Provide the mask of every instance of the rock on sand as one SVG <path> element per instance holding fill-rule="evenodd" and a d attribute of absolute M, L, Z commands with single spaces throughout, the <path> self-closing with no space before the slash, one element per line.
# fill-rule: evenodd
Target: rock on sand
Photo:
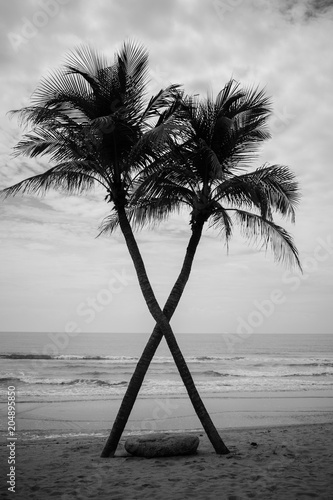
<path fill-rule="evenodd" d="M 125 447 L 126 451 L 135 456 L 150 458 L 167 456 L 188 455 L 196 453 L 199 443 L 199 438 L 195 435 L 187 433 L 155 433 L 150 435 L 138 436 L 133 436 L 128 438 L 125 443 Z"/>

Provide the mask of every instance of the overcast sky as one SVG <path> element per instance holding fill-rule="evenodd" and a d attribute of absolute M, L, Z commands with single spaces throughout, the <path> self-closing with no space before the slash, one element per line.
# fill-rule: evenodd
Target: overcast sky
<path fill-rule="evenodd" d="M 195 262 L 191 278 L 172 323 L 175 332 L 190 333 L 332 333 L 333 217 L 332 123 L 333 95 L 332 91 L 333 61 L 332 54 L 333 0 L 206 0 L 93 0 L 12 0 L 0 2 L 1 40 L 0 109 L 0 189 L 48 167 L 47 158 L 35 161 L 11 157 L 11 150 L 22 133 L 16 120 L 10 120 L 6 112 L 26 105 L 39 80 L 47 71 L 60 65 L 69 51 L 82 43 L 89 43 L 113 60 L 113 56 L 124 40 L 133 39 L 144 44 L 149 51 L 151 74 L 150 93 L 172 83 L 184 84 L 186 91 L 204 96 L 209 92 L 217 93 L 231 76 L 244 85 L 254 84 L 264 87 L 274 102 L 274 114 L 270 122 L 272 138 L 263 148 L 258 166 L 266 162 L 287 165 L 295 172 L 303 192 L 295 225 L 283 223 L 294 237 L 304 269 L 303 276 L 276 263 L 270 253 L 265 254 L 236 234 L 227 254 L 223 239 L 213 231 L 205 231 Z M 66 197 L 51 193 L 43 198 L 20 196 L 0 202 L 0 267 L 0 331 L 62 331 L 74 329 L 78 331 L 145 332 L 154 326 L 141 295 L 121 233 L 96 239 L 99 225 L 109 211 L 102 193 L 95 192 L 83 197 Z M 136 233 L 153 287 L 162 307 L 177 276 L 189 236 L 188 217 L 186 213 L 171 219 L 157 228 Z"/>

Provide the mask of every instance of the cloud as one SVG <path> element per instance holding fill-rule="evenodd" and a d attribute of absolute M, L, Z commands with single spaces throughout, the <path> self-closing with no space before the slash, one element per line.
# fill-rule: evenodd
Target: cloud
<path fill-rule="evenodd" d="M 333 4 L 332 0 L 307 0 L 303 1 L 299 0 L 298 1 L 292 0 L 285 0 L 285 5 L 283 5 L 281 9 L 287 17 L 287 18 L 293 22 L 300 22 L 304 21 L 307 22 L 322 18 L 329 19 L 333 19 L 332 12 L 333 14 Z"/>

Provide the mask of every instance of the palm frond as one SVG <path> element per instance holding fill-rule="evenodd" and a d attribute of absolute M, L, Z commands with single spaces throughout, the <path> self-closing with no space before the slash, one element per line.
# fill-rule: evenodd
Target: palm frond
<path fill-rule="evenodd" d="M 109 64 L 106 58 L 94 48 L 87 44 L 82 44 L 66 55 L 65 62 L 65 67 L 72 67 L 81 71 L 86 72 L 92 76 L 97 77 L 100 70 L 101 70 L 109 66 Z"/>
<path fill-rule="evenodd" d="M 232 219 L 226 210 L 220 204 L 216 204 L 216 207 L 209 219 L 210 225 L 209 227 L 211 227 L 219 229 L 220 233 L 224 235 L 226 241 L 227 249 L 232 235 L 233 225 Z"/>
<path fill-rule="evenodd" d="M 141 115 L 144 109 L 144 101 L 146 92 L 146 88 L 148 80 L 148 51 L 141 45 L 130 41 L 123 44 L 123 46 L 116 57 L 117 77 L 125 96 L 126 103 L 130 105 L 138 119 Z"/>
<path fill-rule="evenodd" d="M 207 152 L 210 148 L 218 160 L 222 170 L 227 171 L 231 168 L 238 169 L 242 165 L 249 163 L 257 158 L 258 150 L 261 143 L 271 137 L 267 128 L 267 122 L 271 112 L 270 101 L 265 95 L 264 91 L 257 88 L 240 89 L 239 84 L 233 80 L 230 80 L 214 101 L 212 97 L 200 102 L 197 97 L 187 96 L 183 97 L 184 108 L 192 131 L 189 135 L 200 151 L 200 144 L 204 144 Z M 216 170 L 216 165 L 211 167 Z"/>
<path fill-rule="evenodd" d="M 297 249 L 290 234 L 283 228 L 272 221 L 265 219 L 259 215 L 242 210 L 234 209 L 233 212 L 235 218 L 240 225 L 243 235 L 251 241 L 261 244 L 261 247 L 266 249 L 270 246 L 274 256 L 275 260 L 285 262 L 291 266 L 295 265 L 301 269 L 302 269 Z"/>
<path fill-rule="evenodd" d="M 260 168 L 253 175 L 255 181 L 263 185 L 268 197 L 270 206 L 277 211 L 283 216 L 290 218 L 292 222 L 295 222 L 295 210 L 299 203 L 300 199 L 300 193 L 298 183 L 296 180 L 295 175 L 287 166 L 279 165 L 273 165 Z M 255 180 L 256 174 L 258 174 Z"/>
<path fill-rule="evenodd" d="M 181 106 L 182 93 L 178 84 L 173 84 L 164 89 L 161 89 L 156 95 L 152 96 L 147 105 L 146 108 L 142 114 L 141 120 L 146 121 L 151 118 L 161 114 L 162 110 L 165 110 L 164 115 L 164 120 L 167 113 L 170 115 L 175 113 L 176 107 Z"/>
<path fill-rule="evenodd" d="M 218 117 L 224 116 L 230 118 L 234 117 L 234 111 L 235 103 L 239 102 L 244 96 L 244 91 L 240 89 L 240 83 L 234 80 L 235 79 L 230 79 L 224 87 L 218 94 L 215 101 L 216 111 Z"/>
<path fill-rule="evenodd" d="M 169 198 L 150 198 L 147 200 L 142 200 L 128 211 L 129 219 L 135 229 L 140 229 L 146 226 L 155 226 L 168 219 L 171 214 L 179 212 L 182 204 L 180 200 Z"/>
<path fill-rule="evenodd" d="M 115 212 L 104 218 L 99 228 L 101 230 L 100 231 L 97 236 L 98 237 L 105 234 L 111 234 L 116 230 L 119 225 L 119 219 L 118 214 Z"/>
<path fill-rule="evenodd" d="M 195 195 L 195 191 L 189 188 L 190 181 L 189 177 L 184 171 L 171 168 L 164 168 L 162 172 L 158 170 L 147 176 L 142 176 L 138 183 L 138 185 L 132 195 L 133 203 L 136 204 L 142 199 L 147 200 L 153 200 L 158 199 L 165 200 L 169 200 L 170 203 L 174 202 L 176 205 L 180 202 L 191 206 L 193 201 L 193 196 Z"/>
<path fill-rule="evenodd" d="M 171 213 L 179 211 L 181 207 L 181 202 L 175 203 L 175 200 L 157 198 L 155 199 L 141 199 L 135 204 L 130 205 L 126 207 L 126 214 L 134 230 L 141 229 L 146 226 L 155 226 L 168 219 Z M 110 234 L 117 228 L 119 223 L 118 216 L 115 212 L 103 219 L 98 236 L 102 234 Z"/>
<path fill-rule="evenodd" d="M 125 75 L 130 77 L 132 85 L 138 89 L 141 93 L 144 89 L 147 82 L 148 74 L 148 53 L 145 47 L 133 41 L 126 41 L 123 45 L 117 56 L 118 65 L 123 68 Z"/>
<path fill-rule="evenodd" d="M 25 134 L 15 147 L 13 151 L 15 156 L 22 155 L 33 157 L 45 155 L 49 155 L 51 161 L 61 162 L 71 160 L 88 159 L 91 154 L 91 149 L 94 145 L 94 141 L 88 141 L 87 130 L 83 127 L 78 128 L 62 127 L 48 127 L 38 126 L 33 129 L 33 133 Z"/>
<path fill-rule="evenodd" d="M 41 174 L 30 177 L 3 190 L 1 192 L 6 199 L 9 196 L 14 196 L 20 193 L 33 194 L 45 194 L 48 190 L 53 189 L 69 193 L 80 194 L 92 189 L 96 182 L 106 188 L 108 187 L 104 179 L 100 177 L 98 173 L 93 171 L 86 165 L 81 162 L 65 162 L 54 167 Z"/>
<path fill-rule="evenodd" d="M 232 177 L 215 187 L 213 195 L 217 200 L 225 200 L 230 204 L 240 208 L 243 206 L 249 208 L 254 206 L 260 209 L 262 217 L 270 218 L 271 209 L 276 211 L 293 222 L 295 221 L 295 210 L 300 198 L 298 186 L 293 173 L 287 166 L 275 165 L 261 167 L 252 172 Z"/>
<path fill-rule="evenodd" d="M 89 83 L 77 75 L 69 73 L 65 68 L 55 70 L 41 80 L 33 94 L 31 100 L 33 107 L 59 108 L 65 111 L 71 109 L 79 109 L 85 114 L 89 114 L 93 113 L 92 107 L 93 103 L 93 94 Z"/>

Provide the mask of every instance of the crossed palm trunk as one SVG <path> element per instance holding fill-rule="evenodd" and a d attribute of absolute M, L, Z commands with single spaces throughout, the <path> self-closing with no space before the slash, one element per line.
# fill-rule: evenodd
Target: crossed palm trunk
<path fill-rule="evenodd" d="M 118 213 L 120 226 L 135 267 L 141 289 L 148 306 L 149 310 L 157 323 L 149 340 L 142 354 L 131 379 L 109 436 L 101 455 L 103 457 L 114 456 L 118 444 L 134 404 L 151 361 L 164 335 L 189 396 L 195 410 L 217 454 L 226 454 L 230 452 L 222 440 L 213 423 L 195 386 L 193 379 L 170 326 L 169 322 L 178 304 L 190 274 L 192 264 L 197 247 L 201 237 L 204 221 L 198 221 L 194 224 L 181 271 L 162 312 L 157 302 L 147 276 L 143 261 L 125 212 L 121 210 Z"/>

